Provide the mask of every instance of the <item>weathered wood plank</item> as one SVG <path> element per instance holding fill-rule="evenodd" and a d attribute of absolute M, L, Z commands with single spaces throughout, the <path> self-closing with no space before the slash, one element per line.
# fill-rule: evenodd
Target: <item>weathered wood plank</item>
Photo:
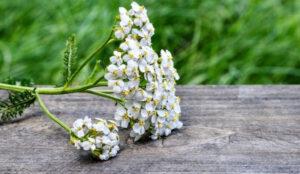
<path fill-rule="evenodd" d="M 93 161 L 87 156 L 78 152 L 72 145 L 68 144 L 68 135 L 60 128 L 44 116 L 37 105 L 28 110 L 23 119 L 13 123 L 0 125 L 0 173 L 145 173 L 207 173 L 300 173 L 300 86 L 261 86 L 194 86 L 178 87 L 178 94 L 182 99 L 182 106 L 184 127 L 181 131 L 176 131 L 166 139 L 132 144 L 126 144 L 126 131 L 122 131 L 122 150 L 117 157 L 105 162 Z M 77 118 L 86 115 L 112 119 L 115 107 L 110 101 L 84 94 L 73 94 L 61 96 L 43 96 L 48 107 L 63 120 L 70 124 Z M 4 96 L 4 92 L 0 92 L 0 96 Z"/>

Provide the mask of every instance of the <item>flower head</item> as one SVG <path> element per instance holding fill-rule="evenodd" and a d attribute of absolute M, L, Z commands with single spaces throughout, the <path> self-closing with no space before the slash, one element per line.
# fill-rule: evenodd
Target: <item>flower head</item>
<path fill-rule="evenodd" d="M 172 54 L 167 50 L 162 50 L 159 56 L 152 47 L 151 38 L 154 34 L 154 28 L 147 15 L 147 10 L 135 2 L 132 2 L 130 11 L 120 6 L 120 17 L 115 32 L 115 37 L 121 41 L 120 47 L 110 59 L 110 64 L 107 69 L 105 77 L 108 81 L 108 85 L 113 91 L 116 96 L 127 100 L 125 105 L 118 104 L 115 118 L 117 125 L 124 128 L 131 127 L 131 136 L 137 140 L 147 133 L 150 133 L 152 139 L 156 139 L 160 137 L 169 135 L 173 129 L 181 128 L 182 124 L 179 120 L 181 111 L 179 104 L 180 100 L 175 94 L 175 81 L 180 79 L 174 66 Z"/>
<path fill-rule="evenodd" d="M 118 130 L 115 121 L 107 121 L 103 119 L 95 119 L 94 123 L 91 121 L 93 120 L 86 116 L 84 119 L 80 119 L 76 120 L 73 124 L 71 137 L 71 141 L 77 149 L 82 149 L 86 151 L 91 151 L 92 155 L 102 160 L 106 160 L 110 158 L 115 156 L 119 150 L 119 141 Z"/>

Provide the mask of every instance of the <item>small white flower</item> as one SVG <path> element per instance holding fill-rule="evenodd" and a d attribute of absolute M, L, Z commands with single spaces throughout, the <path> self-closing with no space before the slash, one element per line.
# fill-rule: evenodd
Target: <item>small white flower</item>
<path fill-rule="evenodd" d="M 141 55 L 141 51 L 138 49 L 135 49 L 128 51 L 129 60 L 131 60 L 138 61 L 136 60 L 140 59 Z"/>
<path fill-rule="evenodd" d="M 109 151 L 105 150 L 107 151 L 103 151 L 103 153 L 99 155 L 99 158 L 102 160 L 108 160 L 110 156 L 109 153 Z"/>
<path fill-rule="evenodd" d="M 141 113 L 140 115 L 142 120 L 145 120 L 149 118 L 151 112 L 148 111 L 144 109 L 143 110 L 142 108 Z"/>
<path fill-rule="evenodd" d="M 145 46 L 141 49 L 143 49 L 144 55 L 147 62 L 147 63 L 152 64 L 156 61 L 157 61 L 158 57 L 157 55 L 152 48 L 148 46 Z"/>
<path fill-rule="evenodd" d="M 111 133 L 108 135 L 109 139 L 110 137 L 111 143 L 113 146 L 118 145 L 118 136 L 119 138 L 118 134 L 114 133 Z"/>
<path fill-rule="evenodd" d="M 119 17 L 121 18 L 120 25 L 122 27 L 126 27 L 131 26 L 132 22 L 130 18 L 127 14 L 123 14 Z"/>
<path fill-rule="evenodd" d="M 128 115 L 132 118 L 136 119 L 139 115 L 141 107 L 141 104 L 137 102 L 132 102 L 134 103 L 126 103 L 126 108 L 128 108 L 127 113 L 128 111 Z"/>
<path fill-rule="evenodd" d="M 157 112 L 158 116 L 163 117 L 168 117 L 169 113 L 167 111 L 163 110 L 157 110 Z"/>
<path fill-rule="evenodd" d="M 143 30 L 144 28 L 147 32 L 148 30 L 149 35 L 153 36 L 151 35 L 153 35 L 155 30 L 153 26 L 153 24 L 149 23 L 148 23 L 144 26 Z"/>
<path fill-rule="evenodd" d="M 82 128 L 84 124 L 83 119 L 77 119 L 73 124 L 73 126 L 74 130 L 81 129 L 82 129 Z"/>
<path fill-rule="evenodd" d="M 82 130 L 77 131 L 75 134 L 80 138 L 84 136 L 85 135 L 84 130 L 80 129 Z"/>
<path fill-rule="evenodd" d="M 112 146 L 112 142 L 108 136 L 103 136 L 101 140 L 102 140 L 102 144 L 103 143 L 106 145 Z"/>
<path fill-rule="evenodd" d="M 120 27 L 119 29 L 115 30 L 114 34 L 117 39 L 122 39 L 126 36 L 125 35 L 124 29 L 123 31 Z"/>
<path fill-rule="evenodd" d="M 125 9 L 127 8 L 121 7 L 119 7 L 119 11 L 120 15 L 124 15 L 125 14 L 129 12 Z"/>
<path fill-rule="evenodd" d="M 110 156 L 114 157 L 114 155 L 115 157 L 117 153 L 120 149 L 118 145 L 117 145 L 113 147 L 110 152 Z"/>
<path fill-rule="evenodd" d="M 165 134 L 163 135 L 167 136 L 170 135 L 171 131 L 171 129 L 169 128 L 165 128 Z"/>
<path fill-rule="evenodd" d="M 133 127 L 133 131 L 137 134 L 141 135 L 145 133 L 145 126 L 144 128 L 145 123 L 144 120 L 139 120 L 139 122 L 134 124 Z"/>
<path fill-rule="evenodd" d="M 149 137 L 153 140 L 157 140 L 158 139 L 158 135 L 157 134 L 153 134 Z"/>
<path fill-rule="evenodd" d="M 105 76 L 106 79 L 109 80 L 114 80 L 119 78 L 122 77 L 123 73 L 122 68 L 121 70 L 121 66 L 113 65 L 115 64 L 110 64 L 107 68 L 108 73 Z"/>
<path fill-rule="evenodd" d="M 139 88 L 138 88 L 135 93 L 134 98 L 134 100 L 138 102 L 145 101 L 148 95 L 147 94 L 143 89 Z"/>
<path fill-rule="evenodd" d="M 131 60 L 130 59 L 127 63 L 126 72 L 127 77 L 130 78 L 135 78 L 139 76 L 138 71 L 138 65 L 135 61 Z"/>
<path fill-rule="evenodd" d="M 94 123 L 93 127 L 95 130 L 101 132 L 105 135 L 109 134 L 110 131 L 107 127 L 103 122 L 99 122 L 95 124 Z"/>
<path fill-rule="evenodd" d="M 125 42 L 124 42 L 120 44 L 120 49 L 121 47 L 122 51 L 128 51 L 129 49 L 129 47 L 127 43 Z M 111 62 L 113 63 L 112 60 Z"/>
<path fill-rule="evenodd" d="M 171 122 L 174 124 L 173 127 L 179 129 L 181 129 L 183 125 L 184 124 L 180 121 L 178 120 L 174 122 Z"/>
<path fill-rule="evenodd" d="M 113 91 L 116 93 L 121 93 L 125 87 L 125 83 L 121 80 L 112 80 L 108 81 L 108 86 L 113 88 Z"/>
<path fill-rule="evenodd" d="M 81 148 L 82 146 L 83 150 L 86 150 L 87 151 L 91 149 L 92 145 L 93 144 L 89 141 L 85 141 L 81 143 Z"/>
<path fill-rule="evenodd" d="M 130 50 L 137 50 L 141 47 L 140 46 L 137 40 L 136 40 L 132 38 L 126 38 L 125 43 L 127 43 Z"/>
<path fill-rule="evenodd" d="M 143 73 L 145 73 L 147 69 L 148 65 L 146 61 L 147 60 L 142 59 L 144 60 L 139 61 L 139 70 Z"/>
<path fill-rule="evenodd" d="M 91 128 L 92 126 L 92 120 L 87 116 L 86 115 L 83 121 L 83 123 L 87 128 Z"/>
<path fill-rule="evenodd" d="M 133 11 L 137 13 L 142 13 L 144 9 L 144 7 L 140 6 L 138 3 L 134 2 L 132 2 L 131 5 Z"/>
<path fill-rule="evenodd" d="M 146 111 L 151 112 L 153 112 L 155 109 L 155 105 L 153 101 L 148 101 L 150 102 L 146 101 L 145 107 Z"/>
<path fill-rule="evenodd" d="M 123 106 L 119 105 L 116 112 L 115 113 L 115 120 L 116 120 L 118 125 L 124 128 L 127 128 L 130 120 L 129 116 L 126 109 Z"/>
<path fill-rule="evenodd" d="M 78 140 L 74 140 L 73 142 L 75 147 L 78 149 L 82 148 L 81 147 L 81 142 Z"/>
<path fill-rule="evenodd" d="M 113 54 L 114 52 L 114 56 L 110 57 L 110 62 L 114 64 L 121 65 L 123 60 L 122 59 L 122 53 L 118 51 L 114 51 Z"/>

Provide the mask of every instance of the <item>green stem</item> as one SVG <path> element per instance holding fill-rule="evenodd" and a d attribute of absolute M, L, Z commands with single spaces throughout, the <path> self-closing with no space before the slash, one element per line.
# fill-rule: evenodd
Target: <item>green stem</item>
<path fill-rule="evenodd" d="M 93 91 L 97 92 L 110 94 L 113 93 L 113 90 L 101 90 L 93 89 Z"/>
<path fill-rule="evenodd" d="M 0 89 L 7 90 L 11 91 L 22 92 L 26 90 L 32 90 L 36 89 L 36 93 L 37 92 L 40 94 L 47 94 L 52 95 L 63 94 L 79 92 L 95 87 L 100 86 L 105 86 L 106 84 L 106 82 L 99 82 L 95 84 L 89 84 L 81 86 L 69 88 L 65 88 L 61 87 L 57 88 L 43 88 L 39 87 L 37 88 L 33 87 L 29 87 L 13 85 L 6 84 L 0 83 Z"/>
<path fill-rule="evenodd" d="M 52 95 L 65 94 L 71 93 L 82 92 L 88 93 L 100 96 L 106 98 L 111 99 L 118 102 L 125 102 L 121 99 L 113 96 L 113 95 L 108 94 L 113 92 L 114 91 L 102 89 L 100 90 L 90 90 L 91 88 L 99 86 L 103 86 L 107 85 L 107 82 L 98 82 L 96 85 L 95 82 L 92 84 L 90 84 L 77 87 L 70 88 L 66 88 L 66 89 L 62 87 L 58 88 L 41 88 L 27 87 L 21 86 L 11 85 L 0 83 L 0 89 L 8 90 L 11 91 L 22 92 L 26 90 L 28 90 L 32 91 L 35 89 L 36 92 L 40 94 Z"/>
<path fill-rule="evenodd" d="M 100 60 L 97 60 L 95 64 L 92 72 L 88 77 L 86 81 L 86 83 L 90 83 L 93 79 L 93 78 L 97 76 L 97 74 L 101 74 L 102 77 L 104 77 L 104 72 L 102 71 L 101 73 L 100 66 Z"/>
<path fill-rule="evenodd" d="M 95 87 L 97 86 L 93 84 L 87 84 L 89 85 L 77 86 L 79 87 L 65 88 L 62 87 L 58 88 L 37 88 L 36 91 L 41 94 L 65 94 L 79 92 Z"/>
<path fill-rule="evenodd" d="M 64 86 L 65 88 L 69 86 L 74 80 L 81 70 L 85 67 L 87 63 L 91 61 L 95 55 L 101 52 L 105 46 L 114 41 L 115 40 L 111 38 L 113 33 L 113 30 L 110 34 L 110 35 L 106 41 L 99 47 L 88 56 L 83 62 L 76 70 L 72 75 L 69 80 L 68 80 Z"/>
<path fill-rule="evenodd" d="M 46 115 L 52 120 L 58 124 L 63 128 L 70 134 L 71 132 L 71 130 L 69 126 L 64 123 L 64 122 L 59 119 L 48 110 L 41 98 L 37 92 L 36 93 L 36 97 L 40 105 L 40 106 Z"/>
<path fill-rule="evenodd" d="M 115 102 L 124 103 L 124 100 L 116 97 L 107 93 L 93 90 L 84 90 L 86 91 L 82 91 L 84 92 L 92 94 L 103 97 L 111 99 L 117 101 Z"/>
<path fill-rule="evenodd" d="M 32 90 L 35 88 L 30 87 L 26 87 L 22 86 L 12 85 L 1 83 L 0 84 L 0 89 L 12 91 L 21 92 L 27 90 Z"/>
<path fill-rule="evenodd" d="M 107 86 L 109 84 L 105 81 L 101 82 L 99 82 L 98 81 L 97 86 Z"/>

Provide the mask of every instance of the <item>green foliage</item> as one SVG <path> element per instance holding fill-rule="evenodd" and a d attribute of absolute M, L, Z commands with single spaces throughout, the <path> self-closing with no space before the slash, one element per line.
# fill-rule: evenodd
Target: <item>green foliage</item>
<path fill-rule="evenodd" d="M 94 66 L 94 68 L 87 80 L 86 83 L 86 84 L 90 84 L 90 83 L 94 82 L 100 78 L 98 77 L 104 77 L 105 73 L 105 68 L 101 67 L 101 61 L 99 60 L 97 61 L 96 62 Z"/>
<path fill-rule="evenodd" d="M 66 48 L 64 54 L 63 63 L 64 61 L 64 74 L 63 72 L 64 79 L 64 83 L 68 81 L 73 73 L 74 73 L 76 64 L 77 54 L 77 48 L 76 44 L 75 35 L 73 35 L 69 37 L 66 43 Z"/>
<path fill-rule="evenodd" d="M 36 98 L 34 94 L 34 91 L 28 91 L 27 89 L 27 91 L 15 93 L 9 93 L 9 95 L 8 99 L 0 101 L 0 122 L 7 121 L 9 121 L 20 116 L 21 116 L 25 109 L 31 106 L 31 104 L 33 104 Z"/>
<path fill-rule="evenodd" d="M 23 78 L 11 77 L 7 77 L 9 78 L 5 78 L 3 81 L 4 83 L 14 85 L 26 86 L 31 87 L 35 84 L 34 83 L 32 79 Z"/>
<path fill-rule="evenodd" d="M 156 33 L 153 39 L 153 43 L 156 50 L 162 49 L 169 49 L 174 55 L 176 67 L 181 77 L 179 84 L 259 84 L 282 83 L 300 83 L 300 1 L 296 0 L 228 0 L 224 1 L 210 0 L 149 0 L 145 1 L 136 0 L 147 7 L 150 18 L 156 28 Z M 0 23 L 0 74 L 5 77 L 12 74 L 18 77 L 30 77 L 38 84 L 57 83 L 60 79 L 62 65 L 60 63 L 61 48 L 63 48 L 64 41 L 70 33 L 75 33 L 80 44 L 78 50 L 78 57 L 84 57 L 104 41 L 108 36 L 116 14 L 120 5 L 129 7 L 131 1 L 77 0 L 57 0 L 47 1 L 33 0 L 29 2 L 22 0 L 1 0 L 0 5 L 0 15 L 4 16 Z M 99 59 L 111 57 L 112 53 L 110 49 L 101 54 Z M 83 71 L 83 76 L 88 76 L 93 69 L 93 63 Z"/>

